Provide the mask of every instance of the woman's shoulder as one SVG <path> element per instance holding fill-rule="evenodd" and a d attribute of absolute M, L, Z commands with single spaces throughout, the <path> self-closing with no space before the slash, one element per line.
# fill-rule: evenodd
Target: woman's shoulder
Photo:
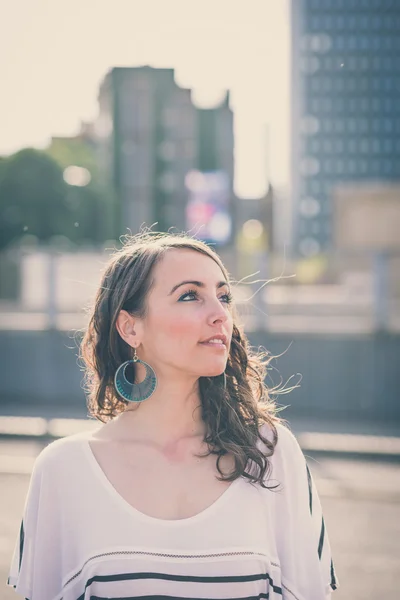
<path fill-rule="evenodd" d="M 278 420 L 273 420 L 272 423 L 265 422 L 259 427 L 259 431 L 263 437 L 268 439 L 271 442 L 276 441 L 276 446 L 285 447 L 298 443 L 295 434 L 291 431 L 290 426 L 286 420 L 280 419 Z"/>
<path fill-rule="evenodd" d="M 263 423 L 259 429 L 261 435 L 269 441 L 274 447 L 272 456 L 269 449 L 268 453 L 273 461 L 280 461 L 285 460 L 288 456 L 290 460 L 294 457 L 299 457 L 302 459 L 303 455 L 298 441 L 295 435 L 291 430 L 287 421 L 281 420 L 277 421 L 273 421 L 273 426 L 269 423 Z M 260 440 L 260 446 L 266 450 L 266 445 Z"/>
<path fill-rule="evenodd" d="M 66 465 L 66 461 L 71 460 L 80 460 L 81 456 L 81 451 L 84 446 L 90 439 L 93 435 L 93 430 L 89 429 L 89 430 L 61 437 L 52 441 L 43 448 L 35 460 L 35 471 L 54 467 L 59 468 Z"/>

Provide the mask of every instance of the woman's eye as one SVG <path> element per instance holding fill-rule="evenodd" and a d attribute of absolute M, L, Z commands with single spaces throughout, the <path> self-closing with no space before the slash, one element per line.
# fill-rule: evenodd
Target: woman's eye
<path fill-rule="evenodd" d="M 189 291 L 182 295 L 179 299 L 179 301 L 187 301 L 185 300 L 189 297 L 192 297 L 188 299 L 190 300 L 198 298 L 197 297 L 197 293 L 194 291 Z"/>
<path fill-rule="evenodd" d="M 230 294 L 225 294 L 219 298 L 225 303 L 230 304 L 232 301 L 232 295 Z"/>
<path fill-rule="evenodd" d="M 197 291 L 192 290 L 194 291 L 189 291 L 182 295 L 179 299 L 179 301 L 186 302 L 184 301 L 196 300 L 198 299 L 198 295 Z M 229 304 L 232 302 L 232 298 L 231 294 L 227 293 L 219 297 L 220 301 L 224 303 Z"/>

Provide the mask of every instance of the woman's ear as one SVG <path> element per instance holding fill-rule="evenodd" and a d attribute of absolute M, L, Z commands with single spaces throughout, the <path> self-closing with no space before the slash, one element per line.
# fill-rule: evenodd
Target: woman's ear
<path fill-rule="evenodd" d="M 137 319 L 125 310 L 121 310 L 117 318 L 116 323 L 116 327 L 118 332 L 121 337 L 126 343 L 132 347 L 137 347 L 139 344 L 138 336 L 135 327 Z"/>

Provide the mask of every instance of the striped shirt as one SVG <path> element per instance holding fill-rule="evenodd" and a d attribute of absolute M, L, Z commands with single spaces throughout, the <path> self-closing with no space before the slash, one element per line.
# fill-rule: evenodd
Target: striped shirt
<path fill-rule="evenodd" d="M 278 442 L 270 462 L 272 467 L 266 479 L 267 486 L 279 484 L 277 489 L 270 491 L 241 477 L 235 480 L 212 505 L 194 516 L 178 520 L 165 520 L 152 517 L 132 507 L 112 486 L 93 455 L 89 442 L 92 432 L 74 435 L 52 442 L 41 453 L 35 462 L 8 580 L 20 595 L 31 600 L 102 600 L 108 598 L 130 600 L 149 599 L 212 599 L 327 600 L 338 586 L 319 497 L 310 471 L 296 438 L 285 425 L 277 424 Z M 261 433 L 272 440 L 270 427 L 263 424 Z"/>

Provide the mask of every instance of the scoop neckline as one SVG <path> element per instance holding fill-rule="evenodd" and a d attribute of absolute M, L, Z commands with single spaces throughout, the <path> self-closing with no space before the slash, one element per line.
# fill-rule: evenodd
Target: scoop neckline
<path fill-rule="evenodd" d="M 144 522 L 170 527 L 178 527 L 200 521 L 204 519 L 222 507 L 232 495 L 235 489 L 242 481 L 241 475 L 231 483 L 227 489 L 210 505 L 198 513 L 194 515 L 180 519 L 163 519 L 149 515 L 132 506 L 116 489 L 107 477 L 97 460 L 90 445 L 93 431 L 89 436 L 85 436 L 82 440 L 85 453 L 95 475 L 109 496 L 121 506 L 126 511 L 136 518 Z"/>

